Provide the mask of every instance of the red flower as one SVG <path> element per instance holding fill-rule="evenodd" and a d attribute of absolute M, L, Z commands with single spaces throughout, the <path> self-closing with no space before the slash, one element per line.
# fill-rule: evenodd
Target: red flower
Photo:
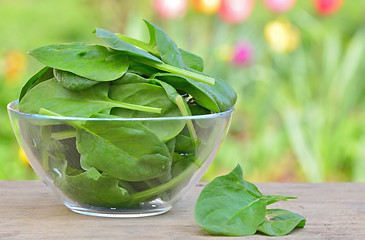
<path fill-rule="evenodd" d="M 284 12 L 290 10 L 294 5 L 296 1 L 297 0 L 264 0 L 265 5 L 272 11 L 275 12 Z"/>
<path fill-rule="evenodd" d="M 314 0 L 315 7 L 319 14 L 324 15 L 329 15 L 336 12 L 342 5 L 343 1 L 344 0 Z"/>
<path fill-rule="evenodd" d="M 229 23 L 235 24 L 241 22 L 247 18 L 248 18 L 251 13 L 253 8 L 254 0 L 222 0 L 219 12 L 221 19 Z"/>
<path fill-rule="evenodd" d="M 155 0 L 154 3 L 154 7 L 159 16 L 163 18 L 168 18 L 168 19 L 180 17 L 184 16 L 186 12 L 187 3 L 186 0 Z"/>

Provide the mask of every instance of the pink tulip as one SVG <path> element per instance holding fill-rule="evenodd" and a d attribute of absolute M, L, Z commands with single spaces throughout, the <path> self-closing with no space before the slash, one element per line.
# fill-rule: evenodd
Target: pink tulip
<path fill-rule="evenodd" d="M 154 7 L 156 11 L 160 17 L 169 19 L 181 17 L 185 15 L 187 6 L 187 1 L 185 0 L 155 0 L 154 3 Z"/>
<path fill-rule="evenodd" d="M 251 64 L 253 59 L 253 48 L 250 42 L 243 42 L 237 44 L 234 49 L 232 63 L 236 66 L 247 66 Z"/>
<path fill-rule="evenodd" d="M 220 14 L 221 19 L 229 23 L 235 24 L 241 22 L 246 19 L 248 18 L 251 13 L 253 8 L 254 0 L 222 0 L 219 12 Z"/>
<path fill-rule="evenodd" d="M 285 12 L 291 9 L 294 5 L 296 1 L 297 0 L 264 0 L 265 5 L 272 11 L 275 12 Z"/>
<path fill-rule="evenodd" d="M 342 5 L 343 1 L 341 0 L 314 0 L 315 7 L 319 14 L 324 15 L 329 15 L 336 12 Z"/>

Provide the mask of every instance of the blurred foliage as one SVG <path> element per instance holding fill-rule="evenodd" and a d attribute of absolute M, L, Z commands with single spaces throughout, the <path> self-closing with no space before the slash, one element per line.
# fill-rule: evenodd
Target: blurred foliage
<path fill-rule="evenodd" d="M 1 0 L 0 5 L 0 105 L 0 179 L 35 179 L 35 175 L 22 154 L 14 137 L 6 111 L 6 104 L 17 98 L 22 84 L 42 66 L 25 53 L 36 47 L 48 44 L 73 41 L 100 42 L 91 33 L 95 27 L 101 27 L 144 40 L 148 40 L 142 18 L 150 19 L 163 28 L 181 47 L 202 56 L 205 61 L 205 72 L 225 79 L 233 85 L 239 96 L 230 131 L 216 159 L 203 179 L 209 180 L 218 175 L 229 172 L 238 162 L 243 166 L 245 178 L 254 181 L 307 181 L 312 182 L 335 181 L 365 181 L 365 97 L 365 83 L 362 78 L 365 74 L 364 61 L 365 46 L 362 41 L 365 37 L 364 19 L 365 1 L 346 1 L 332 0 L 333 6 L 320 5 L 321 0 L 307 1 L 287 0 L 288 6 L 274 6 L 271 0 L 237 0 L 252 7 L 252 12 L 246 12 L 251 7 L 242 7 L 242 13 L 229 20 L 229 5 L 233 0 L 210 1 L 210 7 L 202 0 L 154 0 L 68 0 L 58 1 L 36 0 Z M 225 9 L 218 6 L 224 3 Z"/>

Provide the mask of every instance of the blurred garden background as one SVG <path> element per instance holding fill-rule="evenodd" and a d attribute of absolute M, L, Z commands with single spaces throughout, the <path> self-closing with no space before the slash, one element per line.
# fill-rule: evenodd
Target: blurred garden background
<path fill-rule="evenodd" d="M 245 179 L 252 181 L 299 181 L 316 182 L 339 181 L 365 181 L 365 0 L 164 0 L 64 0 L 60 1 L 34 0 L 0 0 L 0 179 L 20 180 L 37 178 L 18 146 L 10 124 L 6 110 L 6 104 L 18 98 L 20 89 L 27 79 L 41 68 L 40 64 L 25 53 L 42 45 L 64 42 L 79 41 L 91 43 L 102 43 L 91 33 L 96 26 L 144 40 L 149 39 L 142 19 L 146 18 L 161 26 L 177 43 L 180 47 L 202 56 L 205 62 L 205 72 L 222 78 L 232 84 L 238 95 L 238 99 L 230 131 L 216 159 L 203 179 L 210 180 L 216 176 L 229 172 L 239 162 L 243 168 Z"/>

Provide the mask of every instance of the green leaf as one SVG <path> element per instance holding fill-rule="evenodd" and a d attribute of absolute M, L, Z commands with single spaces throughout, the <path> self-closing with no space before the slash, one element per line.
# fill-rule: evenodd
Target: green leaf
<path fill-rule="evenodd" d="M 68 166 L 61 179 L 57 180 L 57 185 L 62 189 L 63 189 L 67 196 L 73 200 L 83 204 L 85 204 L 97 207 L 126 207 L 131 204 L 128 202 L 129 196 L 128 192 L 123 188 L 119 187 L 118 180 L 110 176 L 107 176 L 105 173 L 101 174 L 94 168 L 90 168 L 89 170 L 85 171 L 76 170 L 69 167 Z"/>
<path fill-rule="evenodd" d="M 36 85 L 46 80 L 53 78 L 53 69 L 49 67 L 46 66 L 30 78 L 23 87 L 20 94 L 19 99 L 20 102 L 22 99 L 29 90 Z"/>
<path fill-rule="evenodd" d="M 178 106 L 171 101 L 166 94 L 163 88 L 159 86 L 147 83 L 127 83 L 125 84 L 112 85 L 109 93 L 109 97 L 114 100 L 126 103 L 130 103 L 162 109 L 161 110 L 161 114 L 151 113 L 118 108 L 112 109 L 111 114 L 128 118 L 142 118 L 165 117 L 174 117 L 181 116 Z M 144 121 L 143 124 L 154 132 L 162 141 L 166 141 L 178 135 L 185 126 L 185 120 L 165 120 L 163 121 Z M 139 81 L 143 79 L 134 78 L 130 75 L 126 75 L 126 81 Z M 123 82 L 123 78 L 117 81 L 119 82 Z"/>
<path fill-rule="evenodd" d="M 189 107 L 185 100 L 182 97 L 176 90 L 175 88 L 168 84 L 162 81 L 156 79 L 152 80 L 161 86 L 162 86 L 166 93 L 169 99 L 176 104 L 180 111 L 182 116 L 190 116 L 192 115 L 190 111 Z M 191 119 L 186 119 L 186 123 L 194 145 L 196 150 L 199 141 L 192 121 Z"/>
<path fill-rule="evenodd" d="M 215 112 L 220 112 L 228 110 L 233 107 L 236 101 L 236 93 L 228 83 L 218 78 L 215 79 L 215 84 L 211 85 L 204 83 L 192 80 L 183 76 L 174 74 L 166 73 L 156 73 L 154 77 L 169 84 L 175 88 L 186 92 L 193 96 L 196 102 L 203 107 Z"/>
<path fill-rule="evenodd" d="M 306 219 L 302 216 L 298 214 L 291 212 L 287 210 L 279 209 L 268 209 L 266 215 L 265 220 L 260 226 L 259 224 L 258 231 L 259 231 L 268 235 L 273 236 L 280 236 L 285 235 L 289 233 L 296 227 L 304 227 L 306 222 Z"/>
<path fill-rule="evenodd" d="M 194 69 L 201 72 L 203 71 L 204 67 L 203 59 L 201 57 L 187 51 L 180 48 L 179 49 L 179 50 L 184 62 L 185 63 L 183 64 L 189 68 Z"/>
<path fill-rule="evenodd" d="M 77 148 L 81 156 L 81 166 L 85 169 L 93 167 L 108 174 L 109 175 L 127 181 L 142 181 L 148 179 L 159 177 L 170 170 L 172 161 L 168 148 L 152 131 L 139 122 L 133 121 L 113 121 L 107 122 L 88 121 L 77 129 Z"/>
<path fill-rule="evenodd" d="M 172 177 L 176 177 L 177 176 L 186 169 L 192 164 L 194 164 L 195 158 L 194 154 L 186 154 L 182 155 L 177 153 L 174 153 L 174 163 L 172 166 L 172 172 L 171 170 Z"/>
<path fill-rule="evenodd" d="M 125 74 L 120 78 L 112 82 L 111 81 L 112 85 L 116 85 L 132 83 L 149 83 L 150 81 L 150 79 L 146 79 L 146 78 L 140 76 L 140 75 L 133 73 L 128 72 Z"/>
<path fill-rule="evenodd" d="M 29 54 L 45 65 L 58 69 L 71 72 L 80 76 L 97 81 L 112 81 L 122 76 L 127 70 L 129 65 L 127 56 L 124 55 L 117 51 L 109 51 L 106 47 L 98 45 L 94 45 L 83 43 L 71 43 L 67 44 L 58 44 L 45 46 L 32 50 Z"/>
<path fill-rule="evenodd" d="M 30 90 L 24 97 L 19 106 L 20 111 L 31 113 L 39 113 L 40 108 L 44 108 L 64 116 L 73 117 L 89 117 L 93 114 L 110 109 L 115 107 L 135 109 L 142 111 L 148 111 L 159 112 L 160 109 L 119 102 L 111 100 L 108 97 L 109 83 L 100 83 L 84 90 L 74 91 L 69 90 L 61 86 L 55 78 L 50 80 L 46 81 L 39 84 Z"/>
<path fill-rule="evenodd" d="M 175 151 L 179 153 L 190 153 L 194 152 L 195 148 L 194 141 L 191 137 L 183 134 L 180 134 L 176 136 Z"/>
<path fill-rule="evenodd" d="M 171 39 L 168 36 L 161 28 L 154 24 L 144 19 L 144 21 L 146 24 L 150 33 L 150 44 L 153 45 L 157 44 L 156 45 L 160 54 L 162 60 L 166 63 L 173 66 L 181 68 L 184 68 L 184 62 L 181 54 L 175 42 Z"/>
<path fill-rule="evenodd" d="M 70 90 L 83 90 L 91 87 L 98 83 L 97 81 L 91 80 L 77 75 L 70 72 L 54 69 L 54 74 L 55 78 L 59 81 L 62 86 Z"/>
<path fill-rule="evenodd" d="M 96 28 L 94 32 L 95 32 L 96 36 L 97 36 L 102 39 L 113 49 L 120 51 L 122 51 L 132 56 L 137 57 L 143 58 L 157 62 L 162 62 L 161 60 L 149 53 L 143 50 L 137 48 L 131 44 L 121 40 L 120 38 L 113 33 L 109 31 L 104 29 Z"/>
<path fill-rule="evenodd" d="M 239 165 L 231 172 L 227 175 L 216 178 L 203 189 L 197 201 L 195 208 L 195 220 L 203 229 L 212 234 L 217 235 L 240 236 L 253 235 L 256 231 L 258 226 L 264 221 L 266 210 L 266 199 L 255 196 L 257 195 L 256 190 L 246 188 L 246 185 L 242 178 L 242 171 Z"/>

